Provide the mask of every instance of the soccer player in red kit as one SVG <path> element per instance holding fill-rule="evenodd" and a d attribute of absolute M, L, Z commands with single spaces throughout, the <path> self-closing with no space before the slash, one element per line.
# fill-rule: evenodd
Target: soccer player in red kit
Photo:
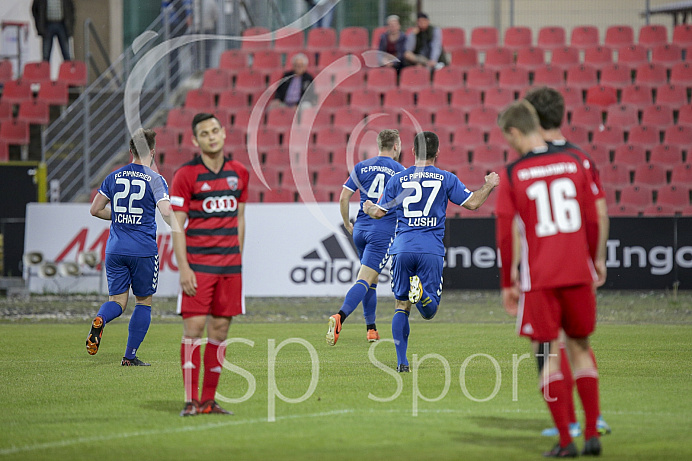
<path fill-rule="evenodd" d="M 599 413 L 598 375 L 590 354 L 589 335 L 595 330 L 596 316 L 595 286 L 605 282 L 605 261 L 599 247 L 599 222 L 595 201 L 598 190 L 590 173 L 584 168 L 580 156 L 568 147 L 547 145 L 539 131 L 539 122 L 534 108 L 524 100 L 511 105 L 501 113 L 498 123 L 507 141 L 523 157 L 508 165 L 500 185 L 497 206 L 497 243 L 501 257 L 501 279 L 503 303 L 510 314 L 518 314 L 518 333 L 531 339 L 540 370 L 539 384 L 561 438 L 553 449 L 543 455 L 550 457 L 574 457 L 578 454 L 569 432 L 568 393 L 561 371 L 558 336 L 561 328 L 565 331 L 567 348 L 585 415 L 585 443 L 582 455 L 600 455 L 601 447 L 596 425 Z M 515 225 L 519 232 L 512 232 Z"/>
<path fill-rule="evenodd" d="M 560 128 L 564 118 L 565 108 L 564 97 L 556 90 L 545 86 L 531 89 L 524 97 L 535 109 L 540 123 L 539 131 L 544 140 L 549 144 L 568 147 L 582 158 L 582 165 L 592 174 L 594 183 L 597 187 L 596 203 L 599 219 L 599 247 L 605 250 L 609 231 L 609 221 L 605 191 L 602 185 L 597 167 L 592 158 L 578 147 L 566 140 Z M 562 371 L 567 385 L 571 390 L 575 387 L 565 348 L 565 335 L 561 330 L 560 337 L 560 351 L 562 363 Z M 579 436 L 581 432 L 574 407 L 573 392 L 570 392 L 569 397 L 570 431 L 573 437 Z M 598 432 L 602 435 L 611 433 L 611 428 L 599 414 L 597 425 Z M 557 427 L 543 430 L 542 435 L 547 436 L 557 435 Z M 592 358 L 596 367 L 595 357 L 591 349 Z"/>
<path fill-rule="evenodd" d="M 215 395 L 225 354 L 225 342 L 232 317 L 244 313 L 245 309 L 241 272 L 245 227 L 245 206 L 249 176 L 244 165 L 223 156 L 225 130 L 213 114 L 199 113 L 192 120 L 193 142 L 201 150 L 201 156 L 183 165 L 175 174 L 171 189 L 171 204 L 181 229 L 187 220 L 185 232 L 173 232 L 173 244 L 179 272 L 182 291 L 178 300 L 178 313 L 183 317 L 183 335 L 181 347 L 181 361 L 186 401 L 181 416 L 211 413 L 232 414 L 216 404 Z M 201 394 L 199 400 L 200 347 L 205 326 L 207 330 L 207 340 L 204 355 L 204 376 Z"/>

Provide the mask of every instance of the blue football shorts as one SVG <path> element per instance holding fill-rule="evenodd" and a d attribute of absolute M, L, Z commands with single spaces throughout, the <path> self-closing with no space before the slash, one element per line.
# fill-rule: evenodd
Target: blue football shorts
<path fill-rule="evenodd" d="M 361 265 L 366 266 L 378 272 L 382 271 L 386 265 L 389 259 L 389 248 L 393 240 L 393 236 L 385 232 L 367 231 L 362 231 L 355 227 L 353 234 L 353 239 L 357 249 Z"/>
<path fill-rule="evenodd" d="M 397 300 L 408 300 L 410 282 L 409 277 L 417 275 L 421 281 L 425 293 L 438 304 L 442 293 L 444 256 L 418 253 L 399 253 L 392 256 L 392 268 L 391 272 L 392 278 L 391 284 L 393 293 Z"/>
<path fill-rule="evenodd" d="M 158 282 L 159 266 L 159 256 L 141 257 L 106 253 L 105 266 L 108 284 L 109 295 L 113 296 L 119 294 L 126 292 L 132 287 L 132 291 L 135 296 L 142 297 L 146 297 L 155 294 Z"/>

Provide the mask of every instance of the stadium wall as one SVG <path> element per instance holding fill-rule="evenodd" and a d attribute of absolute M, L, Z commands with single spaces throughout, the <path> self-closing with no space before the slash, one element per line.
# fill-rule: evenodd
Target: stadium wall
<path fill-rule="evenodd" d="M 251 204 L 246 207 L 247 233 L 244 260 L 244 289 L 247 296 L 265 297 L 276 296 L 344 296 L 356 278 L 359 264 L 353 243 L 341 225 L 338 202 L 309 207 L 303 204 Z M 692 218 L 672 218 L 612 218 L 610 238 L 608 244 L 608 280 L 606 288 L 619 289 L 671 289 L 678 281 L 680 289 L 692 289 Z M 42 252 L 45 261 L 60 262 L 77 262 L 80 251 L 95 251 L 103 256 L 108 233 L 108 222 L 90 217 L 88 204 L 32 204 L 27 205 L 27 220 L 24 252 Z M 449 219 L 444 243 L 447 249 L 444 289 L 498 289 L 498 259 L 494 244 L 494 219 Z M 40 266 L 24 268 L 24 276 L 31 292 L 106 292 L 106 285 L 102 272 L 83 266 L 82 277 L 38 277 Z M 158 222 L 159 233 L 160 273 L 158 295 L 173 296 L 178 294 L 178 277 L 169 229 L 163 222 Z M 378 296 L 392 295 L 389 285 L 389 270 L 384 270 L 378 286 Z M 354 202 L 350 212 L 354 217 L 358 207 Z"/>

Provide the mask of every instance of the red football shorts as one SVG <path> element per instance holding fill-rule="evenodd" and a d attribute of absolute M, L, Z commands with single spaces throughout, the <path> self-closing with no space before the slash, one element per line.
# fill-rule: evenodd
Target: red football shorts
<path fill-rule="evenodd" d="M 519 311 L 517 319 L 518 334 L 539 342 L 547 342 L 558 338 L 560 327 L 564 330 L 567 336 L 573 338 L 583 338 L 588 336 L 594 331 L 596 322 L 596 301 L 594 292 L 591 284 L 576 286 L 534 290 L 522 294 L 519 303 Z"/>
<path fill-rule="evenodd" d="M 178 296 L 177 313 L 184 318 L 205 315 L 210 315 L 222 317 L 230 317 L 246 313 L 241 273 L 227 276 L 219 276 L 200 273 L 196 273 L 197 289 L 195 296 L 189 296 L 182 292 Z"/>

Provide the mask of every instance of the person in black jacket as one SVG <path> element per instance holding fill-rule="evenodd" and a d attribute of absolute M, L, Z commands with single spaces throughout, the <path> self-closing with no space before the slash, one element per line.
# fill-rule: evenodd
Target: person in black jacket
<path fill-rule="evenodd" d="M 72 0 L 34 0 L 32 7 L 32 11 L 38 35 L 42 37 L 43 43 L 43 61 L 49 61 L 52 49 L 53 40 L 56 36 L 62 53 L 63 59 L 67 61 L 71 60 L 70 54 L 69 39 L 73 35 L 74 29 L 74 5 Z"/>
<path fill-rule="evenodd" d="M 317 101 L 316 95 L 311 87 L 313 76 L 307 72 L 308 62 L 308 57 L 304 54 L 300 53 L 293 56 L 291 61 L 292 65 L 292 70 L 284 74 L 284 80 L 277 89 L 274 98 L 270 104 L 270 108 L 285 106 L 294 107 L 307 104 L 314 105 Z"/>
<path fill-rule="evenodd" d="M 438 27 L 431 26 L 427 14 L 420 12 L 417 17 L 417 27 L 412 30 L 407 39 L 407 50 L 404 55 L 408 64 L 423 66 L 433 69 L 437 69 L 447 64 L 445 52 L 442 47 L 442 30 Z"/>

